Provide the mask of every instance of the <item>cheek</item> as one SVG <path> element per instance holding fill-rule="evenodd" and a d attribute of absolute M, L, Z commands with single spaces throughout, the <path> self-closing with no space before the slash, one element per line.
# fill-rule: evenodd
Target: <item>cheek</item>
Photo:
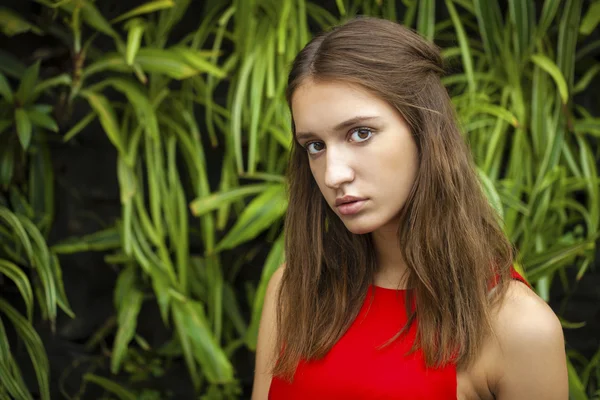
<path fill-rule="evenodd" d="M 319 167 L 313 162 L 310 162 L 310 168 L 313 178 L 320 190 L 323 195 L 325 195 L 326 186 L 324 184 L 324 177 L 323 173 Z"/>
<path fill-rule="evenodd" d="M 410 190 L 415 179 L 418 168 L 418 160 L 414 143 L 402 140 L 404 141 L 388 143 L 388 146 L 381 147 L 377 153 L 370 156 L 369 165 L 368 169 L 373 174 L 372 179 L 379 182 L 380 187 L 385 191 L 393 192 Z"/>

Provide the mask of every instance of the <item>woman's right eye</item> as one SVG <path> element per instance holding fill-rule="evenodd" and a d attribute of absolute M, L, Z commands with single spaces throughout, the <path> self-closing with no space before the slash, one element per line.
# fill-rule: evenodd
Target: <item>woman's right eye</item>
<path fill-rule="evenodd" d="M 324 144 L 320 142 L 311 142 L 307 144 L 306 143 L 305 147 L 308 153 L 312 155 L 318 154 L 324 148 Z"/>

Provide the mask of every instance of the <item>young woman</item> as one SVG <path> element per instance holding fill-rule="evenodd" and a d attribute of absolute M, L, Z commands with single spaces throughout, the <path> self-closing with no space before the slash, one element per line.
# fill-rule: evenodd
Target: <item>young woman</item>
<path fill-rule="evenodd" d="M 436 47 L 413 32 L 393 22 L 371 18 L 358 18 L 313 39 L 297 56 L 289 76 L 287 97 L 293 119 L 294 142 L 289 167 L 289 207 L 286 219 L 286 265 L 275 272 L 268 285 L 258 337 L 253 400 L 334 399 L 432 399 L 566 400 L 569 394 L 562 327 L 552 311 L 512 268 L 512 249 L 482 191 L 468 149 L 457 126 L 449 97 L 441 82 L 442 60 Z"/>

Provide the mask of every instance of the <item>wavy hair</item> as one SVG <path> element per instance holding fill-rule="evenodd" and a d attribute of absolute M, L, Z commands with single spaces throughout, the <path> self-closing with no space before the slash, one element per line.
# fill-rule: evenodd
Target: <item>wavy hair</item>
<path fill-rule="evenodd" d="M 295 58 L 288 79 L 287 100 L 290 107 L 295 90 L 307 80 L 345 82 L 359 85 L 394 107 L 408 124 L 418 149 L 418 170 L 416 179 L 400 216 L 398 238 L 407 267 L 408 324 L 384 345 L 396 340 L 417 320 L 417 338 L 411 351 L 422 349 L 427 365 L 432 367 L 454 362 L 459 368 L 471 364 L 480 349 L 483 340 L 491 331 L 491 309 L 503 297 L 510 277 L 513 250 L 500 225 L 498 217 L 483 194 L 469 149 L 459 130 L 450 98 L 440 79 L 444 71 L 439 49 L 413 31 L 396 23 L 376 18 L 359 17 L 313 38 Z M 272 374 L 291 380 L 299 361 L 322 358 L 347 330 L 358 313 L 377 269 L 375 253 L 370 234 L 357 235 L 349 232 L 325 201 L 312 175 L 305 150 L 294 140 L 288 165 L 289 205 L 285 222 L 286 265 L 277 298 L 277 349 L 281 349 Z M 490 282 L 496 282 L 495 289 L 490 293 Z"/>

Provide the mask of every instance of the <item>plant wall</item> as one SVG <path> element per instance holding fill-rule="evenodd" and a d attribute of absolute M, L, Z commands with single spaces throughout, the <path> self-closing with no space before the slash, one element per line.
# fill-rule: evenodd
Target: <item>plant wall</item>
<path fill-rule="evenodd" d="M 251 376 L 240 377 L 235 355 L 254 352 L 259 319 L 267 281 L 284 259 L 281 229 L 286 206 L 284 172 L 292 137 L 284 93 L 289 64 L 313 34 L 359 14 L 378 16 L 409 25 L 442 47 L 448 73 L 443 79 L 451 95 L 466 139 L 470 143 L 486 195 L 505 221 L 505 229 L 518 251 L 517 264 L 543 299 L 549 301 L 551 288 L 559 286 L 568 295 L 575 281 L 585 280 L 594 261 L 600 220 L 600 181 L 598 173 L 600 118 L 579 100 L 598 86 L 600 1 L 554 0 L 524 2 L 519 0 L 407 0 L 399 1 L 343 0 L 325 2 L 298 0 L 206 1 L 195 25 L 183 30 L 180 24 L 191 8 L 191 0 L 140 1 L 125 12 L 112 16 L 91 0 L 38 0 L 30 16 L 0 7 L 0 25 L 4 35 L 18 40 L 23 34 L 54 38 L 68 53 L 70 67 L 47 76 L 43 56 L 24 62 L 4 51 L 0 53 L 0 270 L 3 284 L 18 291 L 23 302 L 16 307 L 0 297 L 0 369 L 10 372 L 0 375 L 0 398 L 50 398 L 51 381 L 46 353 L 33 323 L 40 319 L 54 323 L 59 309 L 71 318 L 80 318 L 72 312 L 62 282 L 61 257 L 81 252 L 103 252 L 105 263 L 120 271 L 113 292 L 115 316 L 91 340 L 90 352 L 105 344 L 104 364 L 82 377 L 82 387 L 101 387 L 109 398 L 168 398 L 168 394 L 143 390 L 151 375 L 135 376 L 135 365 L 173 360 L 185 363 L 187 378 L 200 398 L 248 398 Z M 55 211 L 53 173 L 48 141 L 57 146 L 71 146 L 99 125 L 117 154 L 114 180 L 120 192 L 120 217 L 106 228 L 82 237 L 49 239 Z M 568 348 L 571 398 L 600 398 L 600 351 L 590 358 Z M 171 338 L 160 346 L 153 347 L 139 334 L 137 323 L 143 304 L 154 304 Z M 26 345 L 38 385 L 26 384 L 12 354 L 14 343 Z M 240 268 L 259 259 L 263 264 L 260 280 L 239 285 Z M 223 153 L 221 163 L 207 163 L 209 154 Z M 18 339 L 9 341 L 4 327 L 10 323 Z M 577 328 L 577 321 L 562 320 L 566 330 Z M 85 109 L 84 117 L 74 118 L 73 109 Z M 63 396 L 85 398 L 85 390 Z M 209 177 L 216 175 L 219 182 L 211 184 Z"/>

